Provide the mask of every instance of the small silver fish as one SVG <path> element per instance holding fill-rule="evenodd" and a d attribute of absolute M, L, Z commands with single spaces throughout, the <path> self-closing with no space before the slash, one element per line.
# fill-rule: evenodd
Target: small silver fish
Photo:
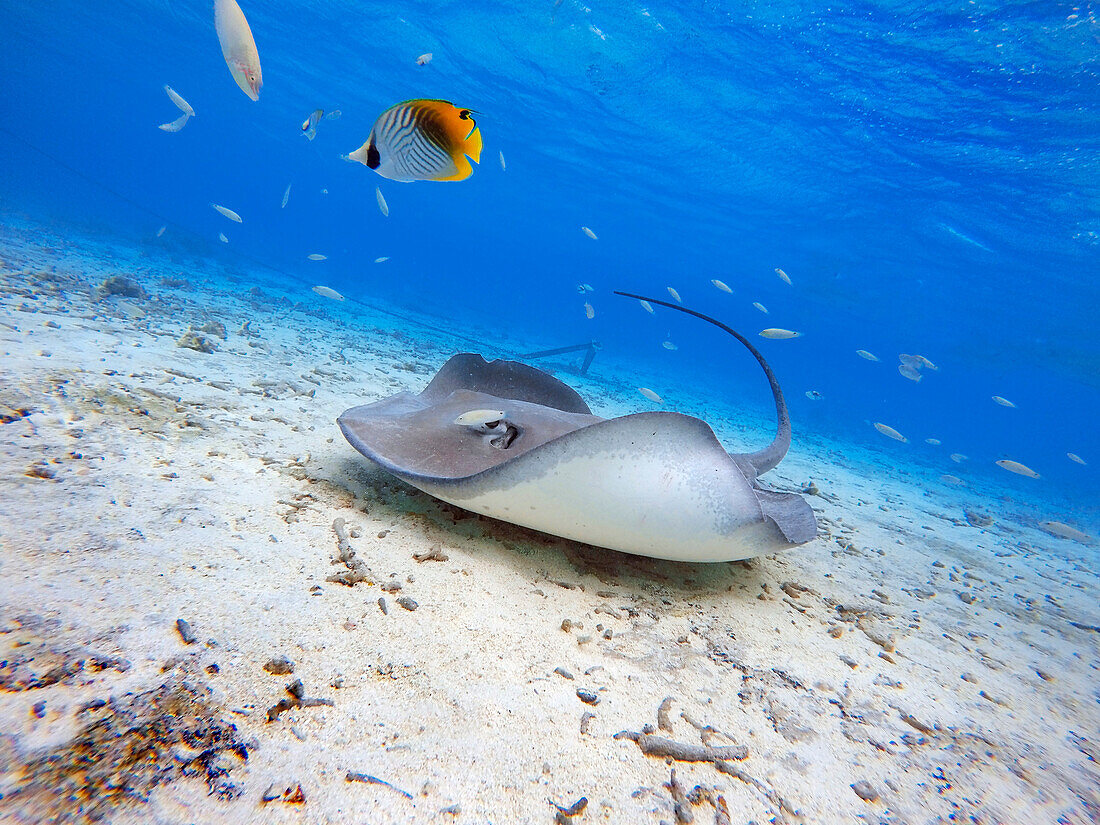
<path fill-rule="evenodd" d="M 180 110 L 190 117 L 195 117 L 195 112 L 192 106 L 181 96 L 173 90 L 167 83 L 163 88 L 170 99 Z"/>
<path fill-rule="evenodd" d="M 581 229 L 586 236 L 593 240 L 598 240 L 598 237 L 595 232 L 586 226 L 582 226 Z"/>
<path fill-rule="evenodd" d="M 499 160 L 502 171 L 506 171 L 506 164 L 504 156 L 501 150 L 499 153 Z"/>
<path fill-rule="evenodd" d="M 457 425 L 472 427 L 476 427 L 497 422 L 505 417 L 505 411 L 484 409 L 476 409 L 464 413 L 458 416 L 453 423 Z"/>
<path fill-rule="evenodd" d="M 375 259 L 373 262 L 377 264 L 386 262 L 386 261 L 390 260 L 389 256 L 382 256 Z"/>
<path fill-rule="evenodd" d="M 995 462 L 996 465 L 1010 472 L 1034 479 L 1038 479 L 1042 476 L 1027 466 L 1015 461 L 1003 459 Z"/>
<path fill-rule="evenodd" d="M 663 403 L 662 398 L 657 393 L 650 389 L 645 387 L 639 387 L 638 390 L 645 398 L 656 403 Z"/>
<path fill-rule="evenodd" d="M 906 378 L 912 381 L 919 383 L 923 377 L 919 370 L 912 367 L 906 364 L 899 364 L 898 369 L 899 373 Z"/>
<path fill-rule="evenodd" d="M 320 296 L 339 301 L 344 301 L 345 297 L 337 291 L 325 286 L 318 285 L 313 287 L 312 286 L 312 291 Z"/>
<path fill-rule="evenodd" d="M 1088 534 L 1062 522 L 1056 521 L 1044 521 L 1039 523 L 1039 527 L 1046 532 L 1057 537 L 1073 540 L 1085 544 L 1091 544 L 1094 538 Z"/>
<path fill-rule="evenodd" d="M 781 268 L 775 268 L 775 272 L 778 277 L 783 281 L 789 285 L 793 284 L 790 278 Z"/>
<path fill-rule="evenodd" d="M 379 210 L 384 216 L 388 217 L 390 213 L 388 205 L 379 187 L 376 187 L 376 198 Z"/>
<path fill-rule="evenodd" d="M 424 53 L 417 57 L 415 63 L 419 66 L 423 66 L 427 65 L 432 61 L 433 57 L 433 53 Z"/>
<path fill-rule="evenodd" d="M 808 399 L 816 401 L 817 400 L 821 400 L 824 398 L 823 394 L 818 391 L 814 390 L 806 391 L 805 395 Z"/>
<path fill-rule="evenodd" d="M 650 314 L 655 314 L 655 311 L 652 305 L 647 301 L 643 299 L 639 299 L 639 303 L 644 310 Z"/>
<path fill-rule="evenodd" d="M 325 120 L 333 120 L 338 119 L 342 116 L 342 111 L 338 109 L 328 112 L 325 116 Z"/>
<path fill-rule="evenodd" d="M 992 396 L 992 400 L 999 405 L 1009 408 L 1016 408 L 1016 405 L 1012 402 L 1005 398 L 1000 396 L 995 395 Z"/>
<path fill-rule="evenodd" d="M 769 314 L 769 310 L 760 302 L 755 302 L 751 305 L 761 312 L 765 314 Z"/>
<path fill-rule="evenodd" d="M 1067 452 L 1066 455 L 1068 459 L 1072 461 L 1081 465 L 1085 465 L 1088 463 L 1076 454 L 1071 452 Z"/>
<path fill-rule="evenodd" d="M 953 462 L 957 463 L 961 463 L 968 460 L 968 456 L 964 454 L 958 453 L 952 453 L 949 457 Z"/>
<path fill-rule="evenodd" d="M 923 366 L 923 362 L 916 356 L 905 354 L 901 354 L 898 356 L 901 364 L 903 365 L 919 371 Z"/>
<path fill-rule="evenodd" d="M 577 288 L 579 293 L 583 294 L 594 291 L 592 286 L 586 283 L 581 283 L 583 284 L 578 284 Z"/>
<path fill-rule="evenodd" d="M 666 349 L 666 350 L 675 351 L 678 349 L 677 345 L 670 341 L 666 340 L 666 341 L 662 342 L 662 347 Z"/>
<path fill-rule="evenodd" d="M 163 225 L 156 231 L 156 237 L 159 238 L 164 234 L 167 228 L 167 225 Z"/>
<path fill-rule="evenodd" d="M 291 189 L 291 184 L 288 184 L 284 192 L 281 203 L 281 208 L 285 208 L 288 202 Z"/>
<path fill-rule="evenodd" d="M 950 474 L 944 474 L 940 476 L 940 480 L 946 483 L 958 486 L 964 485 L 966 483 L 960 478 Z"/>
<path fill-rule="evenodd" d="M 308 140 L 312 141 L 316 136 L 316 128 L 318 123 L 324 114 L 324 110 L 319 108 L 313 111 L 301 125 L 301 130 Z"/>
<path fill-rule="evenodd" d="M 924 443 L 934 446 L 940 446 L 942 442 L 938 439 L 934 438 L 926 438 Z"/>
<path fill-rule="evenodd" d="M 312 253 L 307 256 L 309 260 L 314 261 L 322 261 L 327 260 L 327 256 L 317 253 Z"/>
<path fill-rule="evenodd" d="M 185 113 L 174 121 L 167 123 L 161 124 L 157 127 L 166 132 L 174 133 L 180 131 L 186 124 L 191 116 Z"/>
<path fill-rule="evenodd" d="M 855 352 L 860 357 L 866 360 L 874 362 L 878 362 L 881 360 L 876 356 L 868 351 L 860 349 Z"/>
<path fill-rule="evenodd" d="M 938 371 L 939 367 L 929 360 L 929 359 L 922 355 L 913 356 L 920 361 L 923 367 L 927 368 L 933 371 Z"/>
<path fill-rule="evenodd" d="M 584 306 L 585 313 L 587 318 L 591 320 L 595 317 L 595 311 L 591 304 L 586 302 Z"/>
<path fill-rule="evenodd" d="M 711 279 L 711 284 L 721 291 L 732 294 L 732 290 L 727 284 L 720 280 L 716 279 Z"/>
<path fill-rule="evenodd" d="M 225 217 L 237 223 L 243 223 L 242 219 L 239 214 L 232 210 L 217 204 L 211 203 L 212 208 L 213 208 Z"/>
<path fill-rule="evenodd" d="M 666 288 L 673 299 L 678 303 L 682 303 L 681 297 L 677 290 L 670 286 Z"/>
<path fill-rule="evenodd" d="M 225 234 L 220 232 L 218 236 L 219 240 L 224 243 L 228 243 L 228 239 L 226 235 Z"/>
<path fill-rule="evenodd" d="M 878 422 L 873 423 L 874 428 L 884 435 L 892 439 L 905 443 L 907 443 L 908 439 L 892 427 Z"/>
<path fill-rule="evenodd" d="M 768 339 L 779 340 L 795 338 L 800 337 L 802 333 L 794 331 L 778 328 L 770 328 L 762 330 L 759 334 L 760 336 Z"/>

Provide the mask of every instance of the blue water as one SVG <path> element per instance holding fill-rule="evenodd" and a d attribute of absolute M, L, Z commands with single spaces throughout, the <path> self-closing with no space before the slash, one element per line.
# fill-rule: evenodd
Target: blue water
<path fill-rule="evenodd" d="M 491 329 L 514 340 L 566 345 L 598 338 L 605 361 L 632 364 L 653 386 L 702 385 L 722 401 L 767 409 L 765 389 L 751 361 L 704 325 L 659 309 L 655 317 L 610 292 L 618 287 L 666 298 L 671 284 L 688 304 L 752 335 L 773 363 L 791 399 L 796 430 L 822 433 L 955 473 L 998 479 L 1012 496 L 1062 497 L 1084 523 L 1097 521 L 1100 397 L 1100 51 L 1092 8 L 1068 3 L 670 3 L 584 5 L 578 2 L 422 3 L 323 2 L 243 3 L 262 57 L 264 88 L 256 104 L 235 86 L 220 54 L 209 1 L 119 0 L 110 4 L 6 0 L 0 4 L 0 196 L 4 207 L 146 243 L 162 222 L 172 228 L 163 242 L 220 260 L 240 255 L 358 299 L 428 312 L 457 330 Z M 381 110 L 411 97 L 439 97 L 476 110 L 486 149 L 472 178 L 457 184 L 396 184 L 339 157 L 361 145 Z M 916 385 L 897 374 L 897 353 L 921 353 L 941 367 Z M 180 114 L 161 90 L 166 82 L 191 102 L 198 115 L 176 135 L 155 128 Z M 307 142 L 298 125 L 316 107 L 343 111 Z M 1012 457 L 1043 474 L 1040 482 L 1008 475 L 992 463 Z M 754 333 L 773 325 L 804 333 L 790 342 L 757 339 Z M 908 435 L 909 445 L 885 440 L 870 427 L 882 421 Z M 595 320 L 585 319 L 580 282 L 591 283 Z M 232 225 L 208 206 L 222 202 L 245 217 Z M 385 219 L 374 204 L 379 184 L 392 210 Z M 971 457 L 962 469 L 946 458 L 952 451 Z M 882 363 L 858 359 L 855 349 L 874 351 Z M 992 394 L 1012 399 L 1017 410 L 994 405 Z M 710 286 L 712 277 L 730 284 L 732 296 Z M 278 206 L 287 183 L 293 186 L 286 210 Z"/>

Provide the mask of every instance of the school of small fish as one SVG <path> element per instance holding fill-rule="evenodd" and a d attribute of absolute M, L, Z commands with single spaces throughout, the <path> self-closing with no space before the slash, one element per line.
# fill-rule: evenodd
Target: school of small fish
<path fill-rule="evenodd" d="M 377 117 L 365 142 L 344 158 L 361 163 L 387 179 L 403 182 L 422 181 L 460 181 L 470 176 L 480 159 L 483 141 L 472 111 L 443 100 L 420 98 L 393 105 Z M 263 84 L 259 55 L 251 28 L 237 0 L 214 0 L 214 23 L 222 55 L 236 85 L 253 101 L 258 101 Z M 924 355 L 899 354 L 898 374 L 915 383 L 921 383 L 925 371 L 939 371 L 939 367 Z M 167 83 L 163 90 L 182 115 L 175 120 L 158 125 L 159 130 L 171 133 L 178 132 L 196 115 L 193 106 Z M 310 142 L 316 137 L 319 121 L 340 118 L 341 111 L 316 108 L 301 125 L 301 131 Z M 1039 526 L 1053 535 L 1087 543 L 1093 538 L 1063 522 L 1045 521 Z M 502 411 L 474 410 L 460 416 L 454 423 L 475 426 L 501 419 Z M 1008 459 L 994 461 L 998 468 L 1036 480 L 1041 476 L 1025 464 Z M 802 332 L 781 328 L 768 328 L 760 331 L 760 337 L 777 341 L 801 337 Z M 889 425 L 873 422 L 874 429 L 888 438 L 907 444 L 908 439 Z M 327 286 L 312 286 L 315 295 L 342 302 L 345 296 Z M 244 223 L 240 215 L 233 210 L 212 202 L 211 207 L 233 222 Z M 389 206 L 379 186 L 375 197 L 382 216 L 389 217 Z M 639 387 L 639 392 L 652 402 L 663 403 L 659 395 L 649 388 Z M 996 394 L 991 401 L 1006 408 L 1016 408 L 1016 403 Z M 879 357 L 861 348 L 855 352 L 861 359 L 879 363 Z M 418 66 L 430 65 L 434 55 L 428 51 L 415 58 Z M 775 276 L 792 287 L 792 279 L 782 268 L 774 267 Z M 733 291 L 723 280 L 711 279 L 712 286 L 731 295 Z M 804 392 L 810 401 L 821 401 L 825 396 L 815 389 Z M 964 480 L 946 473 L 940 479 L 946 483 L 962 485 Z M 286 185 L 279 208 L 287 207 L 292 186 Z M 1087 464 L 1078 454 L 1066 452 L 1067 460 L 1080 465 Z M 673 286 L 665 288 L 674 301 L 682 303 L 681 295 Z M 597 234 L 586 225 L 580 229 L 589 240 L 598 240 Z M 585 317 L 593 319 L 596 313 L 591 303 L 584 302 Z M 327 260 L 326 254 L 310 253 L 306 259 L 317 262 Z M 576 287 L 582 295 L 594 291 L 591 285 L 583 282 Z M 948 456 L 956 464 L 968 460 L 961 452 Z M 668 351 L 677 351 L 677 345 L 666 339 L 660 345 Z M 751 303 L 762 314 L 771 314 L 761 302 Z M 639 303 L 650 315 L 656 312 L 647 300 Z M 507 168 L 502 150 L 497 154 L 502 172 Z M 939 438 L 925 438 L 927 445 L 941 446 Z M 389 256 L 379 256 L 374 263 L 388 262 Z M 161 238 L 167 228 L 162 225 L 155 235 Z M 222 231 L 217 236 L 222 243 L 229 243 Z"/>

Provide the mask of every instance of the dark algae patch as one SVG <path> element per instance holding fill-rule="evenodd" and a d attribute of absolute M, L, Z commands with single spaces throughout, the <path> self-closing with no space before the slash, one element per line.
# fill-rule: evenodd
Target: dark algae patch
<path fill-rule="evenodd" d="M 111 819 L 120 809 L 144 804 L 157 787 L 183 779 L 202 780 L 211 795 L 230 800 L 243 792 L 230 778 L 231 771 L 248 759 L 248 747 L 240 739 L 236 727 L 222 718 L 220 708 L 211 702 L 209 687 L 182 680 L 168 682 L 148 691 L 88 704 L 79 714 L 80 729 L 68 743 L 32 754 L 16 768 L 17 787 L 0 802 L 0 808 L 16 812 L 17 820 L 30 822 L 89 823 Z"/>

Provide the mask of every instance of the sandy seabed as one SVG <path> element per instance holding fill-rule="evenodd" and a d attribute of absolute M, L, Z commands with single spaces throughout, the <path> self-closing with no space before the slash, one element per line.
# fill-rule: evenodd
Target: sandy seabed
<path fill-rule="evenodd" d="M 1100 601 L 1095 548 L 1051 537 L 1001 501 L 983 528 L 965 519 L 969 490 L 930 489 L 912 473 L 849 459 L 846 445 L 802 442 L 766 481 L 784 490 L 818 478 L 819 539 L 789 553 L 730 564 L 690 565 L 639 559 L 533 533 L 444 505 L 371 467 L 345 443 L 333 421 L 345 408 L 421 386 L 460 345 L 382 312 L 352 314 L 303 288 L 287 293 L 245 272 L 183 265 L 156 246 L 135 247 L 12 219 L 0 227 L 0 781 L 0 817 L 9 822 L 278 823 L 827 823 L 874 822 L 1083 823 L 1100 821 Z M 636 380 L 611 375 L 566 378 L 605 416 L 629 411 Z M 103 282 L 121 274 L 143 291 L 108 295 Z"/>

